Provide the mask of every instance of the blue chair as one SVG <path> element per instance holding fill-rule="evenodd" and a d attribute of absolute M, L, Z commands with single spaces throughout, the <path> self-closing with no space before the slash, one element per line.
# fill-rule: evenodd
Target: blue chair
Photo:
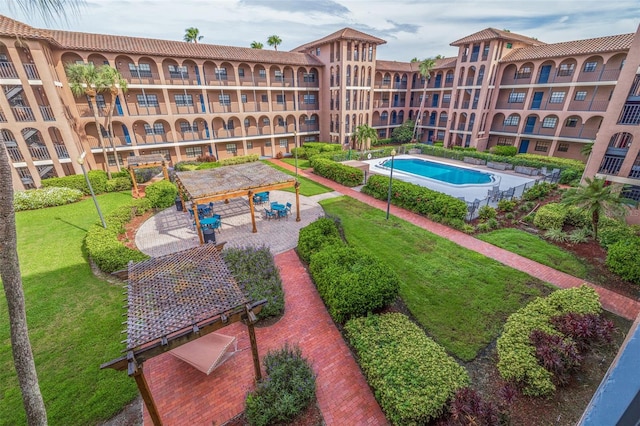
<path fill-rule="evenodd" d="M 287 208 L 283 209 L 277 210 L 277 217 L 280 218 L 286 218 L 288 217 L 288 213 L 286 209 Z"/>
<path fill-rule="evenodd" d="M 270 211 L 269 210 L 265 208 L 264 211 L 266 220 L 267 219 L 269 219 L 276 218 L 276 214 L 274 212 Z"/>
<path fill-rule="evenodd" d="M 287 213 L 288 214 L 292 214 L 291 207 L 292 209 L 292 204 L 289 202 L 286 203 L 286 207 L 285 209 Z"/>

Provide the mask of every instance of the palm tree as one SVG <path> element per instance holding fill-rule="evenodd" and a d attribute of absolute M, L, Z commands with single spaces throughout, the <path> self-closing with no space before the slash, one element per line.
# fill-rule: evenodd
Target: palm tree
<path fill-rule="evenodd" d="M 269 46 L 273 46 L 276 51 L 277 51 L 277 47 L 282 43 L 282 39 L 278 36 L 277 35 L 273 35 L 268 38 L 267 43 Z"/>
<path fill-rule="evenodd" d="M 413 63 L 421 61 L 416 57 L 413 57 L 415 58 L 412 58 L 410 62 Z"/>
<path fill-rule="evenodd" d="M 185 34 L 183 40 L 186 42 L 192 42 L 196 44 L 204 37 L 200 35 L 198 28 L 194 27 L 190 27 L 190 28 L 185 29 Z"/>
<path fill-rule="evenodd" d="M 585 184 L 577 188 L 570 189 L 565 195 L 562 201 L 565 205 L 578 207 L 582 211 L 586 212 L 590 215 L 594 237 L 597 241 L 597 234 L 600 217 L 605 216 L 611 216 L 621 220 L 626 212 L 626 204 L 630 201 L 620 197 L 619 193 L 613 191 L 619 186 L 605 185 L 605 179 L 595 178 L 585 178 Z"/>
<path fill-rule="evenodd" d="M 369 149 L 371 145 L 371 143 L 375 143 L 377 140 L 377 133 L 375 129 L 371 127 L 367 124 L 364 124 L 357 127 L 353 137 L 355 142 L 358 144 L 358 150 Z"/>
<path fill-rule="evenodd" d="M 419 72 L 421 76 L 425 78 L 422 97 L 417 117 L 415 122 L 412 136 L 412 140 L 415 140 L 417 132 L 419 122 L 421 121 L 423 112 L 427 86 L 430 80 L 432 71 L 435 66 L 435 60 L 431 58 L 423 59 L 419 64 Z"/>
<path fill-rule="evenodd" d="M 108 131 L 109 142 L 112 149 L 116 164 L 117 170 L 121 170 L 120 162 L 113 141 L 113 127 L 112 120 L 115 107 L 116 99 L 121 90 L 124 95 L 128 88 L 127 81 L 122 76 L 117 69 L 107 65 L 99 67 L 99 77 L 101 81 L 100 87 L 106 87 L 112 97 L 108 107 L 108 111 L 105 120 L 105 127 Z"/>
<path fill-rule="evenodd" d="M 583 156 L 588 157 L 591 155 L 594 143 L 593 140 L 592 142 L 585 144 L 580 151 Z"/>
<path fill-rule="evenodd" d="M 256 49 L 263 49 L 263 43 L 257 41 L 253 41 L 250 46 L 251 48 Z"/>
<path fill-rule="evenodd" d="M 99 114 L 95 100 L 97 94 L 108 89 L 101 77 L 99 70 L 92 64 L 81 64 L 70 63 L 65 66 L 65 69 L 72 94 L 77 97 L 85 95 L 93 112 L 99 143 L 102 149 L 108 178 L 111 179 L 111 174 L 108 165 L 107 153 L 103 137 L 103 127 L 99 121 Z"/>

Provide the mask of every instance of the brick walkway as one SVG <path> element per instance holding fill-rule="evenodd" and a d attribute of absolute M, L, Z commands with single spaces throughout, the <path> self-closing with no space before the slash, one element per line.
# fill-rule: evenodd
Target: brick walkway
<path fill-rule="evenodd" d="M 261 358 L 270 350 L 282 347 L 285 342 L 299 345 L 305 357 L 310 361 L 317 376 L 317 396 L 318 404 L 327 425 L 387 425 L 388 423 L 343 339 L 327 312 L 308 274 L 294 250 L 289 250 L 274 257 L 281 275 L 285 292 L 285 316 L 273 326 L 255 329 Z M 163 354 L 144 363 L 144 372 L 165 425 L 220 425 L 242 412 L 246 393 L 253 388 L 253 369 L 248 334 L 245 326 L 238 322 L 221 330 L 223 334 L 237 336 L 239 352 L 208 376 L 168 354 Z M 145 424 L 151 424 L 151 420 L 145 410 Z"/>
<path fill-rule="evenodd" d="M 392 205 L 390 209 L 390 213 L 428 231 L 452 241 L 461 246 L 482 254 L 506 265 L 552 284 L 560 288 L 568 288 L 578 286 L 585 283 L 585 281 L 487 243 L 464 233 L 432 221 L 424 217 Z M 586 283 L 598 292 L 602 304 L 605 309 L 629 320 L 635 320 L 640 313 L 640 302 L 629 298 L 591 283 Z M 364 194 L 312 173 L 299 172 L 299 174 L 331 188 L 336 191 L 361 201 L 376 208 L 386 211 L 387 203 Z M 270 160 L 275 164 L 294 171 L 293 167 L 279 160 Z"/>

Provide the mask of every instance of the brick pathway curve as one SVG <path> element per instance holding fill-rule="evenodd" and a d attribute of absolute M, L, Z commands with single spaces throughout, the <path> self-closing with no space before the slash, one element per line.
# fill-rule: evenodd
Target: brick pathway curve
<path fill-rule="evenodd" d="M 280 321 L 268 327 L 255 329 L 261 358 L 270 350 L 282 347 L 285 342 L 299 345 L 305 357 L 310 361 L 317 376 L 317 401 L 327 425 L 387 425 L 388 423 L 343 339 L 327 312 L 309 276 L 294 250 L 290 250 L 275 256 L 275 262 L 280 271 L 285 292 L 285 315 Z M 253 369 L 248 334 L 245 325 L 237 323 L 220 330 L 224 334 L 237 336 L 239 352 L 208 376 L 168 354 L 163 354 L 144 363 L 144 372 L 165 425 L 220 425 L 242 411 L 246 392 L 252 389 Z M 145 409 L 145 424 L 152 423 Z"/>
<path fill-rule="evenodd" d="M 482 254 L 506 265 L 552 284 L 560 288 L 566 288 L 578 286 L 584 283 L 585 281 L 554 269 L 477 239 L 464 233 L 432 221 L 424 217 L 392 205 L 390 209 L 390 213 L 413 224 L 452 241 L 461 246 Z M 601 303 L 605 309 L 630 320 L 635 320 L 640 313 L 640 302 L 629 298 L 591 283 L 586 282 L 597 291 L 600 296 Z M 374 207 L 386 211 L 387 203 L 369 196 L 325 178 L 311 173 L 299 172 L 299 174 Z M 270 160 L 275 164 L 294 171 L 293 167 L 279 160 Z"/>

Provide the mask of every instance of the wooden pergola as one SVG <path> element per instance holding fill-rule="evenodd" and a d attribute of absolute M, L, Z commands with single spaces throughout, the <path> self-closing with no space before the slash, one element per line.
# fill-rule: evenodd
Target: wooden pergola
<path fill-rule="evenodd" d="M 296 200 L 296 221 L 300 221 L 299 184 L 295 178 L 260 162 L 252 162 L 243 164 L 196 171 L 177 172 L 175 182 L 178 187 L 179 194 L 183 204 L 183 210 L 187 211 L 185 200 L 190 200 L 193 204 L 192 208 L 196 212 L 198 204 L 206 204 L 214 201 L 227 200 L 233 198 L 247 196 L 249 201 L 253 234 L 257 231 L 253 199 L 253 195 L 260 192 L 282 189 L 295 186 Z M 194 216 L 201 244 L 204 244 L 198 214 Z"/>
<path fill-rule="evenodd" d="M 135 169 L 141 169 L 158 167 L 162 167 L 164 178 L 169 181 L 169 177 L 166 162 L 164 156 L 160 154 L 151 154 L 145 155 L 131 156 L 127 158 L 127 166 L 136 195 L 139 195 L 138 184 L 135 175 Z"/>
<path fill-rule="evenodd" d="M 211 243 L 183 251 L 137 263 L 130 263 L 128 267 L 128 304 L 127 323 L 126 355 L 101 365 L 101 369 L 108 368 L 127 371 L 134 379 L 154 424 L 162 425 L 161 418 L 143 373 L 143 363 L 147 360 L 183 345 L 238 321 L 243 321 L 248 328 L 256 380 L 261 380 L 261 375 L 257 344 L 254 327 L 259 312 L 266 301 L 251 302 L 237 283 L 223 260 L 218 247 Z"/>

